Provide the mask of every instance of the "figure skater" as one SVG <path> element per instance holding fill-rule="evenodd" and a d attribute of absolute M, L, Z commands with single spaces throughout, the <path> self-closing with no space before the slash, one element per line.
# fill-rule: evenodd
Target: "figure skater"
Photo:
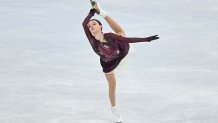
<path fill-rule="evenodd" d="M 122 62 L 127 56 L 129 51 L 130 47 L 129 43 L 144 42 L 150 42 L 154 40 L 159 39 L 158 35 L 151 36 L 143 38 L 134 38 L 126 37 L 126 35 L 124 31 L 118 23 L 108 15 L 106 11 L 101 8 L 99 4 L 95 1 L 91 1 L 92 5 L 92 9 L 90 10 L 88 15 L 84 20 L 82 24 L 86 35 L 95 53 L 100 56 L 100 63 L 102 67 L 103 71 L 108 82 L 109 90 L 109 96 L 111 107 L 112 114 L 113 118 L 116 123 L 121 123 L 122 121 L 118 108 L 116 105 L 116 83 L 115 70 Z M 103 33 L 102 31 L 102 27 L 103 27 L 100 21 L 96 19 L 91 19 L 94 15 L 96 13 L 103 17 L 115 33 Z"/>

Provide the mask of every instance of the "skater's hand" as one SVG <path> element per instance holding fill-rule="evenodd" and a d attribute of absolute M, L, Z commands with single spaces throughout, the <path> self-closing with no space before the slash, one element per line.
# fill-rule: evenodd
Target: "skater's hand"
<path fill-rule="evenodd" d="M 150 41 L 159 39 L 158 35 L 154 35 L 154 36 L 147 37 L 147 41 L 150 42 Z"/>
<path fill-rule="evenodd" d="M 95 9 L 90 9 L 90 12 L 88 12 L 92 15 L 93 15 L 97 12 L 96 11 Z"/>

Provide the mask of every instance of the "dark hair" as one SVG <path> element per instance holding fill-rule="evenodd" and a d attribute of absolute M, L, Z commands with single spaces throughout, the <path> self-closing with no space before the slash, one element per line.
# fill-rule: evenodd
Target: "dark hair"
<path fill-rule="evenodd" d="M 100 25 L 102 26 L 102 24 L 99 20 L 95 19 L 91 19 L 90 21 L 89 19 L 89 23 L 91 21 L 95 21 Z M 101 30 L 102 32 L 102 27 Z"/>
<path fill-rule="evenodd" d="M 88 22 L 92 21 L 96 21 L 99 25 L 103 25 L 102 24 L 99 20 L 95 19 L 92 19 Z"/>

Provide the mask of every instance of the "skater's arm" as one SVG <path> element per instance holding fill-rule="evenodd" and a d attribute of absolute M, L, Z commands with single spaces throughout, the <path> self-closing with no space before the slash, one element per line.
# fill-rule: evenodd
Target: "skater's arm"
<path fill-rule="evenodd" d="M 94 43 L 95 39 L 93 35 L 91 33 L 87 25 L 92 17 L 93 15 L 94 17 L 95 11 L 91 9 L 89 13 L 85 19 L 84 20 L 82 24 L 86 35 L 91 45 L 94 46 Z"/>
<path fill-rule="evenodd" d="M 118 23 L 113 19 L 109 16 L 107 15 L 104 19 L 106 20 L 110 27 L 114 30 L 117 35 L 120 35 L 124 37 L 125 36 L 126 36 L 125 32 L 124 31 Z"/>
<path fill-rule="evenodd" d="M 111 33 L 111 37 L 116 40 L 119 41 L 119 40 L 124 41 L 130 43 L 145 42 L 151 42 L 153 40 L 159 39 L 158 35 L 151 36 L 143 38 L 133 37 L 125 37 L 121 36 Z"/>

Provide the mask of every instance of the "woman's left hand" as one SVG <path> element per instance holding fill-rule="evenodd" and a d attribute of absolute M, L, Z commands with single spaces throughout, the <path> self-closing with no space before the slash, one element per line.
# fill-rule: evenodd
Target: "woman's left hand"
<path fill-rule="evenodd" d="M 158 35 L 153 35 L 155 36 L 151 36 L 147 38 L 147 41 L 150 42 L 150 41 L 159 39 Z"/>

